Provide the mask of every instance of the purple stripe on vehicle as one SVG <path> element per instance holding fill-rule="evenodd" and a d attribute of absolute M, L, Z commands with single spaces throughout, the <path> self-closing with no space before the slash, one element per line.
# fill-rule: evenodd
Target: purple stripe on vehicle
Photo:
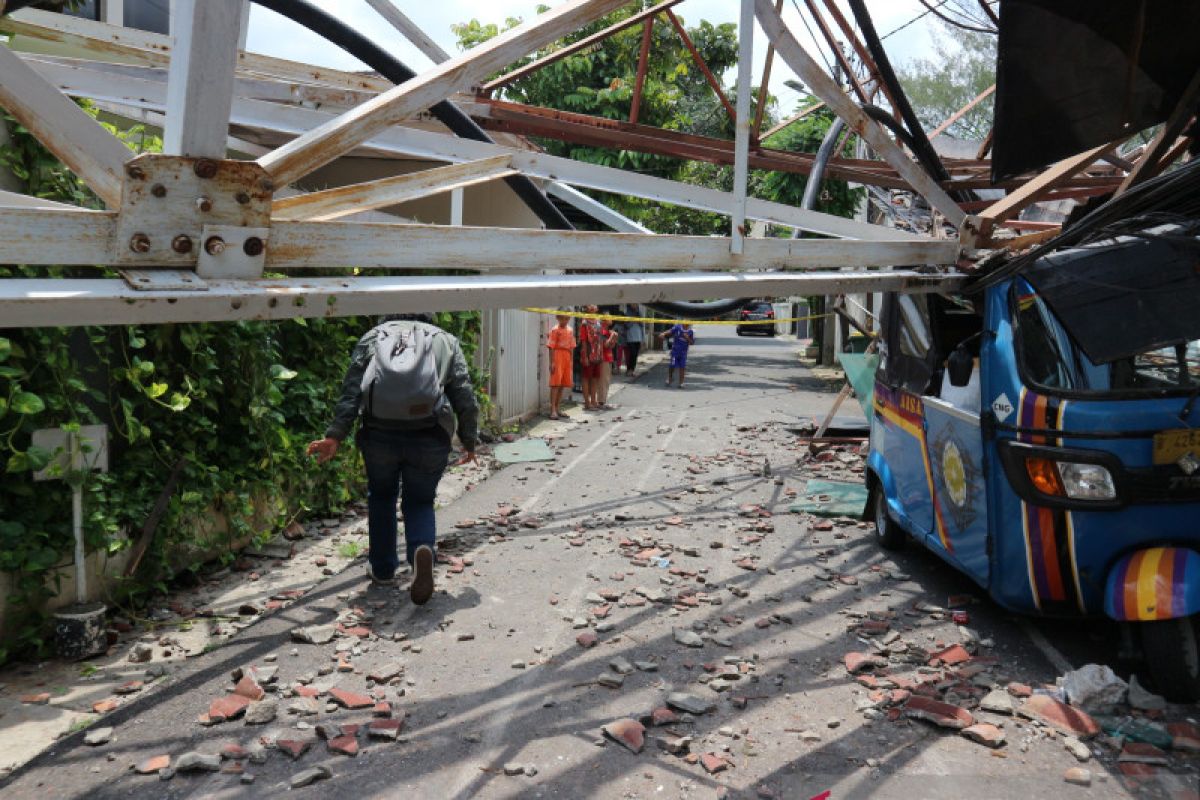
<path fill-rule="evenodd" d="M 1171 618 L 1184 615 L 1186 608 L 1185 587 L 1187 586 L 1186 575 L 1187 564 L 1190 560 L 1188 550 L 1178 550 L 1175 555 L 1172 574 L 1171 599 L 1171 605 L 1170 614 Z"/>
<path fill-rule="evenodd" d="M 1029 540 L 1029 551 L 1031 555 L 1036 588 L 1039 599 L 1044 600 L 1051 597 L 1051 593 L 1042 545 L 1042 538 L 1045 534 L 1041 527 L 1039 511 L 1036 507 L 1023 503 Z"/>
<path fill-rule="evenodd" d="M 1125 601 L 1125 587 L 1128 580 L 1128 573 L 1133 560 L 1132 555 L 1127 555 L 1120 562 L 1113 580 L 1111 595 L 1113 600 L 1114 619 L 1125 620 L 1130 618 Z"/>

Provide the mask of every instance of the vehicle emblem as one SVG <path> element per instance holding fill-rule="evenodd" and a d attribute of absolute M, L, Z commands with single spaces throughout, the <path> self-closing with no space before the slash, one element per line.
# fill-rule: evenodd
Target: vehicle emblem
<path fill-rule="evenodd" d="M 1003 393 L 992 402 L 991 408 L 999 422 L 1003 422 L 1013 413 L 1014 409 L 1009 398 Z"/>

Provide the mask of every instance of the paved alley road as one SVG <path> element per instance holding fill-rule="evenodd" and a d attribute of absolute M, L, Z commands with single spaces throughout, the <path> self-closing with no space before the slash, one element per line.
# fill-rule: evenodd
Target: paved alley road
<path fill-rule="evenodd" d="M 93 748 L 70 736 L 0 787 L 4 798 L 320 797 L 363 798 L 810 798 L 830 789 L 832 798 L 1072 798 L 1129 796 L 1110 763 L 1078 763 L 1058 736 L 1005 713 L 978 712 L 1008 739 L 998 750 L 900 713 L 891 692 L 909 692 L 900 681 L 875 690 L 849 675 L 842 659 L 850 651 L 890 653 L 895 673 L 950 682 L 966 704 L 994 687 L 1051 682 L 1058 673 L 1016 620 L 984 600 L 981 592 L 922 552 L 882 553 L 865 524 L 787 513 L 811 476 L 859 480 L 857 448 L 798 466 L 802 451 L 788 428 L 826 410 L 833 396 L 798 365 L 795 342 L 735 337 L 729 328 L 700 327 L 685 390 L 664 388 L 665 367 L 658 366 L 617 395 L 618 409 L 555 428 L 555 462 L 506 467 L 439 514 L 448 563 L 438 569 L 439 591 L 427 607 L 413 608 L 403 590 L 371 589 L 358 565 L 242 632 L 224 647 L 188 662 L 173 685 L 114 711 L 103 723 L 116 729 L 109 744 Z M 238 719 L 207 727 L 196 722 L 213 700 L 233 690 L 232 670 L 252 665 L 274 670 L 278 718 L 256 726 Z M 223 761 L 244 771 L 180 773 L 167 780 L 134 773 L 132 766 L 156 754 L 216 753 L 237 744 L 254 757 Z M 371 711 L 328 706 L 331 687 L 384 700 L 404 723 L 398 741 L 325 727 L 376 720 Z M 640 754 L 601 734 L 603 725 L 661 710 L 672 693 L 684 693 L 646 734 Z M 1076 666 L 1098 648 L 1089 629 L 1070 632 L 1039 627 Z M 962 643 L 976 652 L 973 668 L 951 673 L 925 665 L 929 655 Z M 293 642 L 293 629 L 341 623 L 344 632 L 324 645 Z M 978 597 L 961 631 L 941 608 L 953 594 Z M 289 789 L 294 776 L 322 765 L 332 774 L 306 788 Z M 1091 788 L 1064 783 L 1063 771 L 1080 765 L 1092 770 Z M 355 757 L 332 752 L 321 733 L 335 739 Z M 294 761 L 284 750 L 308 748 Z"/>

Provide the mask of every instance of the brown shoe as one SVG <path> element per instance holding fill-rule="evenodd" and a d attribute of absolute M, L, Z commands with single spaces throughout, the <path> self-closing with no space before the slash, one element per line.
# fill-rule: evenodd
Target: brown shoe
<path fill-rule="evenodd" d="M 434 555 L 432 549 L 425 544 L 416 549 L 414 556 L 414 576 L 410 588 L 410 596 L 413 603 L 417 605 L 423 605 L 427 603 L 433 594 L 434 586 L 433 567 L 434 563 Z"/>

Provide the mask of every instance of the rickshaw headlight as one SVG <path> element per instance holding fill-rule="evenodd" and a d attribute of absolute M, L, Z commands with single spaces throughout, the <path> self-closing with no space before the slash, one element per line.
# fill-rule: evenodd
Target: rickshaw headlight
<path fill-rule="evenodd" d="M 1094 500 L 1110 500 L 1116 498 L 1116 490 L 1112 476 L 1108 469 L 1102 465 L 1090 463 L 1058 462 L 1058 470 L 1066 496 L 1073 499 Z"/>

